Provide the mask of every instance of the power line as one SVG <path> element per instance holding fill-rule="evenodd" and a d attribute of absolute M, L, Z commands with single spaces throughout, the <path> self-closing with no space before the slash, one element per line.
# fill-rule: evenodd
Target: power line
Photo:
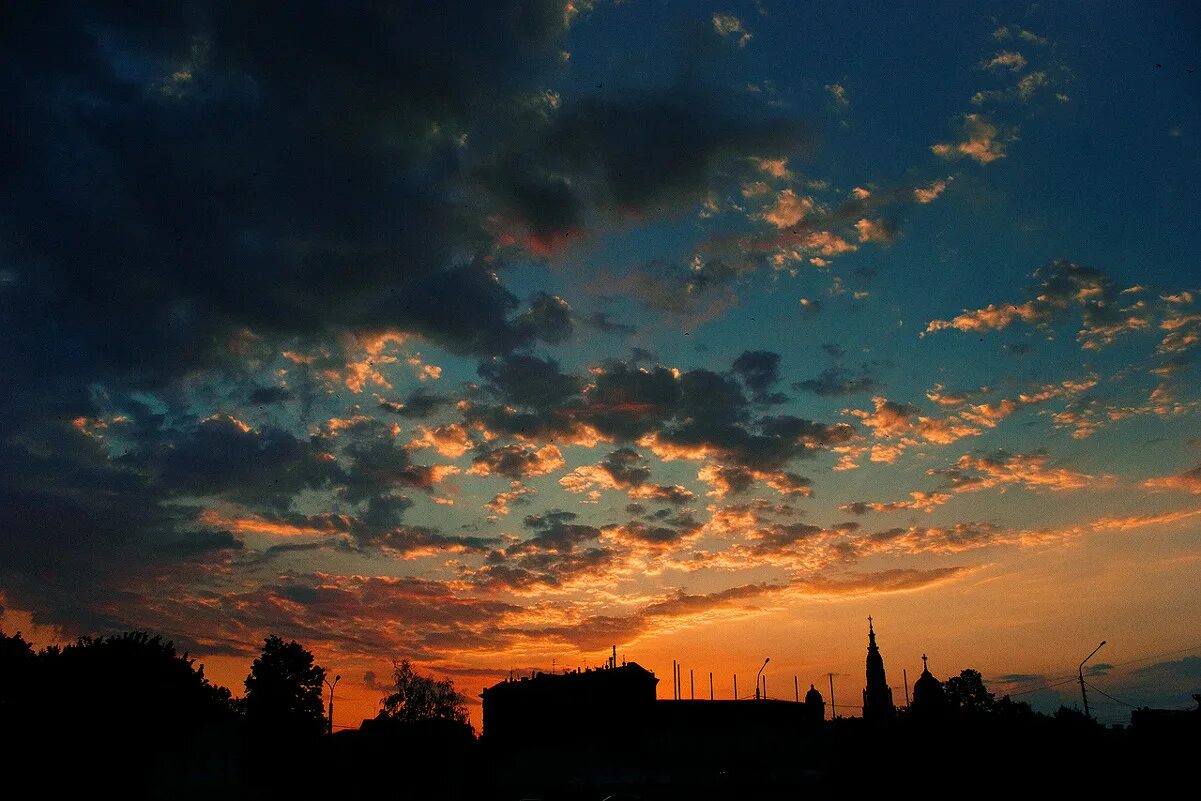
<path fill-rule="evenodd" d="M 1010 692 L 1005 695 L 1016 696 L 1028 694 L 1075 682 L 1078 679 L 1075 677 L 1069 677 L 1046 683 L 1043 685 L 1030 689 Z"/>
<path fill-rule="evenodd" d="M 1148 655 L 1116 663 L 1112 663 L 1111 667 L 1115 668 L 1175 655 L 1201 651 L 1201 643 L 1190 647 Z M 1015 690 L 1007 694 L 1013 696 L 1028 694 L 1072 682 L 1078 680 L 1075 675 L 1045 680 L 1042 685 L 1032 688 Z"/>
<path fill-rule="evenodd" d="M 1137 706 L 1116 698 L 1091 683 L 1086 681 L 1085 684 L 1090 688 L 1101 694 L 1103 696 L 1115 702 L 1131 708 L 1137 709 Z"/>

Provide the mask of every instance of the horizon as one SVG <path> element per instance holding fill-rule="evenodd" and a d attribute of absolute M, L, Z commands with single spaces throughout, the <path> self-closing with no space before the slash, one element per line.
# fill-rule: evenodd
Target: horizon
<path fill-rule="evenodd" d="M 1201 192 L 1201 77 L 1195 60 L 1201 8 L 1185 3 L 932 3 L 893 10 L 869 3 L 506 1 L 443 10 L 407 4 L 259 7 L 208 0 L 152 13 L 55 3 L 6 10 L 4 193 L 0 193 L 0 420 L 0 628 L 39 645 L 128 630 L 163 634 L 236 694 L 266 636 L 298 641 L 338 675 L 335 726 L 352 729 L 377 712 L 396 658 L 456 683 L 480 729 L 479 691 L 510 674 L 601 665 L 612 648 L 663 678 L 676 660 L 727 698 L 764 663 L 771 695 L 786 699 L 833 674 L 839 708 L 859 698 L 870 614 L 898 706 L 928 657 L 938 679 L 978 669 L 991 690 L 1047 712 L 1080 703 L 1076 667 L 1091 649 L 1089 703 L 1101 723 L 1127 723 L 1131 706 L 1186 707 L 1201 688 L 1201 372 Z"/>

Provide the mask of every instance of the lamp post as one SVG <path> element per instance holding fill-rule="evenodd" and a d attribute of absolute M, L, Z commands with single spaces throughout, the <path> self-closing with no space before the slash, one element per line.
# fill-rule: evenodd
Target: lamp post
<path fill-rule="evenodd" d="M 755 699 L 760 701 L 760 684 L 759 682 L 762 672 L 770 660 L 770 658 L 766 658 L 763 664 L 760 668 L 757 674 L 756 679 L 756 684 Z"/>
<path fill-rule="evenodd" d="M 327 732 L 332 735 L 333 731 L 334 692 L 336 685 L 340 680 L 340 675 L 336 675 L 332 683 L 327 679 L 323 680 L 330 690 L 330 694 L 328 706 L 328 725 Z"/>
<path fill-rule="evenodd" d="M 1084 678 L 1082 672 L 1084 664 L 1088 662 L 1097 651 L 1106 644 L 1106 641 L 1102 641 L 1080 664 L 1078 668 L 1078 675 L 1082 696 L 1084 711 L 1086 718 L 1091 718 L 1087 697 Z"/>

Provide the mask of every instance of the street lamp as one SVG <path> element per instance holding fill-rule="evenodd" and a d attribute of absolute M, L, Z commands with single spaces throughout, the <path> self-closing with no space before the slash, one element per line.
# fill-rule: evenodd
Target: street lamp
<path fill-rule="evenodd" d="M 1084 707 L 1084 711 L 1086 718 L 1091 718 L 1082 670 L 1085 663 L 1087 663 L 1097 651 L 1107 643 L 1103 640 L 1080 664 L 1078 668 L 1078 674 Z"/>
<path fill-rule="evenodd" d="M 756 686 L 755 699 L 758 700 L 760 699 L 760 677 L 763 670 L 766 666 L 770 660 L 770 658 L 766 658 L 763 664 L 760 668 L 757 674 L 756 679 Z"/>
<path fill-rule="evenodd" d="M 330 694 L 328 708 L 328 726 L 327 730 L 329 734 L 333 733 L 334 689 L 340 680 L 340 675 L 336 675 L 332 683 L 327 679 L 324 680 L 325 684 L 330 688 Z"/>

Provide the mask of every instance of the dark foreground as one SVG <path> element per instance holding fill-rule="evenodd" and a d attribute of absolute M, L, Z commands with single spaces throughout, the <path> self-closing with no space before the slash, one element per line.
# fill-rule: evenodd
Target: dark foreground
<path fill-rule="evenodd" d="M 107 795 L 114 791 L 123 798 L 439 799 L 546 799 L 638 799 L 670 801 L 689 799 L 843 799 L 880 798 L 1147 797 L 1179 787 L 1186 795 L 1194 792 L 1200 728 L 1195 717 L 1164 726 L 1105 729 L 1083 719 L 1038 718 L 1013 721 L 946 721 L 931 725 L 904 719 L 882 726 L 867 726 L 857 719 L 823 723 L 805 730 L 756 738 L 755 733 L 667 737 L 661 732 L 627 731 L 620 737 L 593 738 L 567 728 L 540 743 L 492 743 L 475 738 L 467 726 L 437 721 L 379 726 L 313 738 L 256 739 L 242 726 L 208 725 L 183 733 L 145 731 L 118 721 L 106 725 L 5 721 L 4 772 L 6 787 L 50 797 Z"/>

